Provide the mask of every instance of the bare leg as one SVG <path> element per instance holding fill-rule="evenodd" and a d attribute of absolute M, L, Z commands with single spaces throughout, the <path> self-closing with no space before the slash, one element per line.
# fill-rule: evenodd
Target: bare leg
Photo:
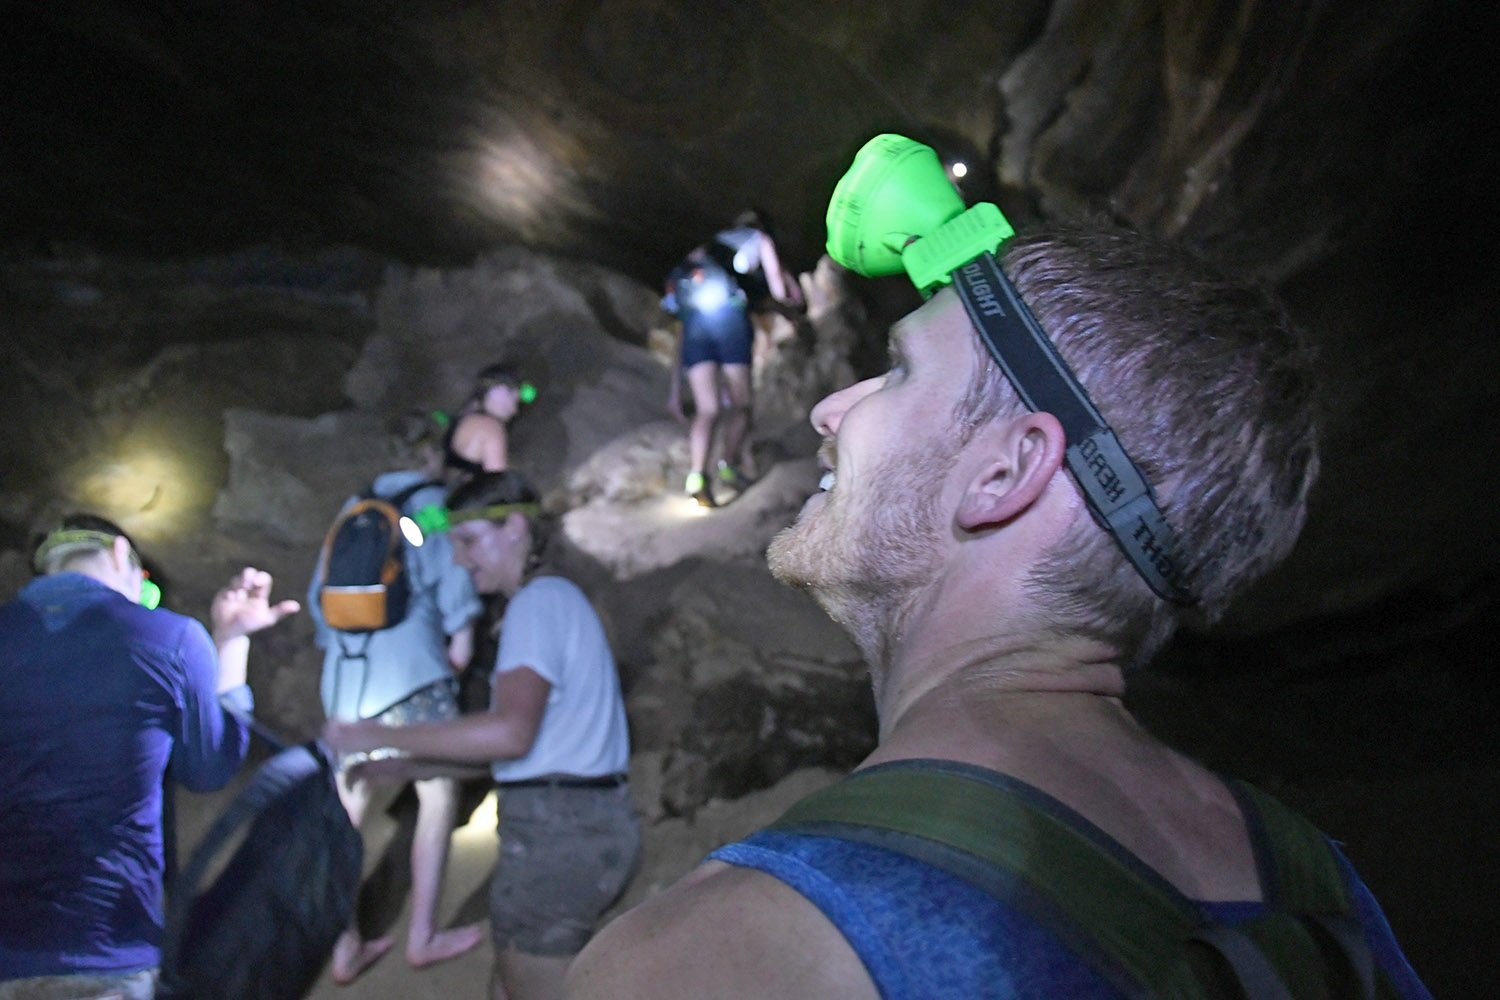
<path fill-rule="evenodd" d="M 707 474 L 710 451 L 714 430 L 720 414 L 719 391 L 719 365 L 712 361 L 704 361 L 691 366 L 687 371 L 689 386 L 694 399 L 695 411 L 689 432 L 691 471 Z"/>
<path fill-rule="evenodd" d="M 496 955 L 491 981 L 491 1000 L 562 1000 L 564 993 L 564 981 L 573 956 L 540 956 L 523 953 L 511 945 Z"/>
<path fill-rule="evenodd" d="M 389 936 L 366 941 L 360 935 L 356 922 L 343 932 L 335 944 L 331 961 L 331 975 L 336 985 L 348 985 L 383 956 L 393 945 L 393 939 Z M 368 783 L 361 781 L 349 782 L 345 771 L 337 775 L 337 785 L 341 801 L 355 828 L 360 827 L 369 804 L 370 796 Z"/>
<path fill-rule="evenodd" d="M 440 898 L 456 810 L 457 784 L 452 778 L 434 778 L 416 782 L 418 813 L 411 854 L 412 872 L 412 908 L 406 952 L 407 961 L 414 967 L 421 967 L 454 958 L 477 946 L 483 938 L 482 926 L 477 923 L 441 931 L 436 929 L 436 913 Z"/>
<path fill-rule="evenodd" d="M 724 413 L 723 426 L 723 458 L 732 465 L 739 466 L 742 462 L 742 451 L 749 428 L 753 394 L 750 366 L 741 364 L 732 364 L 723 366 L 724 383 L 729 406 Z"/>
<path fill-rule="evenodd" d="M 751 318 L 753 331 L 752 346 L 752 371 L 763 371 L 775 348 L 774 328 L 777 317 L 773 312 L 753 312 Z"/>

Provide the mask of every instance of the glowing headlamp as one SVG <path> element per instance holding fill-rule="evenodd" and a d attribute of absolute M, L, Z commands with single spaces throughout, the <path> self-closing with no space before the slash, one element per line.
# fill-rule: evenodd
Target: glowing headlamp
<path fill-rule="evenodd" d="M 538 391 L 535 385 L 529 382 L 523 381 L 516 388 L 518 399 L 521 404 L 529 404 L 535 401 L 538 395 Z"/>
<path fill-rule="evenodd" d="M 401 516 L 398 523 L 404 538 L 415 547 L 421 547 L 426 537 L 449 529 L 450 525 L 449 513 L 445 507 L 439 504 L 429 504 L 407 515 Z"/>
<path fill-rule="evenodd" d="M 1157 595 L 1182 606 L 1197 603 L 1185 581 L 1185 566 L 1174 535 L 1146 480 L 992 256 L 1015 231 L 994 204 L 982 203 L 966 208 L 933 149 L 900 135 L 882 134 L 866 143 L 834 190 L 827 213 L 828 252 L 838 263 L 868 278 L 905 272 L 925 298 L 951 282 L 987 349 L 1031 411 L 1052 413 L 1063 427 L 1068 445 L 1066 460 L 1096 521 L 1112 536 L 1130 562 Z"/>
<path fill-rule="evenodd" d="M 441 505 L 431 504 L 400 518 L 399 523 L 404 538 L 414 546 L 420 547 L 428 536 L 450 530 L 453 524 L 471 520 L 503 518 L 511 513 L 521 513 L 534 516 L 540 512 L 540 506 L 535 503 L 515 503 L 494 505 L 451 511 Z"/>

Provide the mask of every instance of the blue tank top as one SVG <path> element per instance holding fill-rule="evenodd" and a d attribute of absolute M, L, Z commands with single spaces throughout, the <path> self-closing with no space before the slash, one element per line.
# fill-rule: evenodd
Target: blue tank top
<path fill-rule="evenodd" d="M 1121 1000 L 1123 994 L 1093 970 L 1051 930 L 1023 911 L 958 877 L 897 852 L 836 837 L 764 830 L 715 851 L 709 858 L 772 875 L 810 901 L 835 925 L 862 961 L 883 1000 L 961 1000 L 1064 997 L 1074 1000 Z M 1431 998 L 1403 956 L 1377 903 L 1342 854 L 1334 850 L 1378 965 L 1389 973 L 1402 997 Z M 1053 812 L 1086 832 L 1104 850 L 1121 853 L 1133 864 L 1142 864 L 1096 827 L 1049 796 L 1013 778 L 988 772 L 1032 803 Z M 1268 911 L 1262 902 L 1199 902 L 1207 918 L 1231 925 L 1256 920 Z"/>

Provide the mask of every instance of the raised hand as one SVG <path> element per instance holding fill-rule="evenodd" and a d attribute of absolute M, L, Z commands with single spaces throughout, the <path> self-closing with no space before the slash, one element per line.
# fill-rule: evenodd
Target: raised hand
<path fill-rule="evenodd" d="M 269 573 L 247 566 L 237 573 L 214 597 L 210 611 L 214 638 L 221 643 L 242 636 L 248 636 L 271 626 L 301 609 L 297 600 L 285 600 L 273 605 L 269 599 L 273 581 Z"/>

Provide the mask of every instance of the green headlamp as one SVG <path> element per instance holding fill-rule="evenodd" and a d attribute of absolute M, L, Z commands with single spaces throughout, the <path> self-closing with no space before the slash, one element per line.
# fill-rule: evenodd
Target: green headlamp
<path fill-rule="evenodd" d="M 828 252 L 838 263 L 868 278 L 906 272 L 924 298 L 950 282 L 953 271 L 984 253 L 992 252 L 1015 231 L 994 204 L 981 203 L 967 209 L 933 149 L 901 135 L 885 134 L 874 137 L 859 151 L 849 169 L 836 186 L 827 212 Z"/>
<path fill-rule="evenodd" d="M 516 388 L 516 390 L 519 402 L 524 405 L 532 403 L 536 400 L 538 393 L 536 386 L 530 382 L 522 381 Z"/>
<path fill-rule="evenodd" d="M 442 504 L 429 504 L 409 514 L 402 515 L 399 520 L 399 527 L 406 540 L 414 546 L 421 547 L 427 537 L 434 534 L 447 531 L 450 527 L 448 510 Z"/>
<path fill-rule="evenodd" d="M 995 205 L 983 202 L 967 209 L 932 148 L 897 134 L 880 134 L 865 144 L 833 191 L 827 214 L 828 252 L 838 263 L 868 278 L 905 272 L 925 298 L 951 282 L 987 349 L 1031 411 L 1052 413 L 1063 427 L 1068 444 L 1066 460 L 1096 521 L 1112 536 L 1130 562 L 1157 595 L 1182 606 L 1194 604 L 1175 537 L 1146 480 L 1001 269 L 993 254 L 1015 231 Z"/>
<path fill-rule="evenodd" d="M 471 520 L 503 518 L 513 512 L 536 516 L 540 510 L 539 505 L 534 503 L 514 503 L 464 509 L 452 512 L 442 505 L 431 504 L 400 518 L 400 528 L 405 538 L 415 546 L 420 547 L 428 536 L 450 530 L 453 524 Z"/>
<path fill-rule="evenodd" d="M 160 605 L 162 597 L 161 587 L 148 578 L 143 578 L 138 603 L 148 609 L 155 609 Z"/>

